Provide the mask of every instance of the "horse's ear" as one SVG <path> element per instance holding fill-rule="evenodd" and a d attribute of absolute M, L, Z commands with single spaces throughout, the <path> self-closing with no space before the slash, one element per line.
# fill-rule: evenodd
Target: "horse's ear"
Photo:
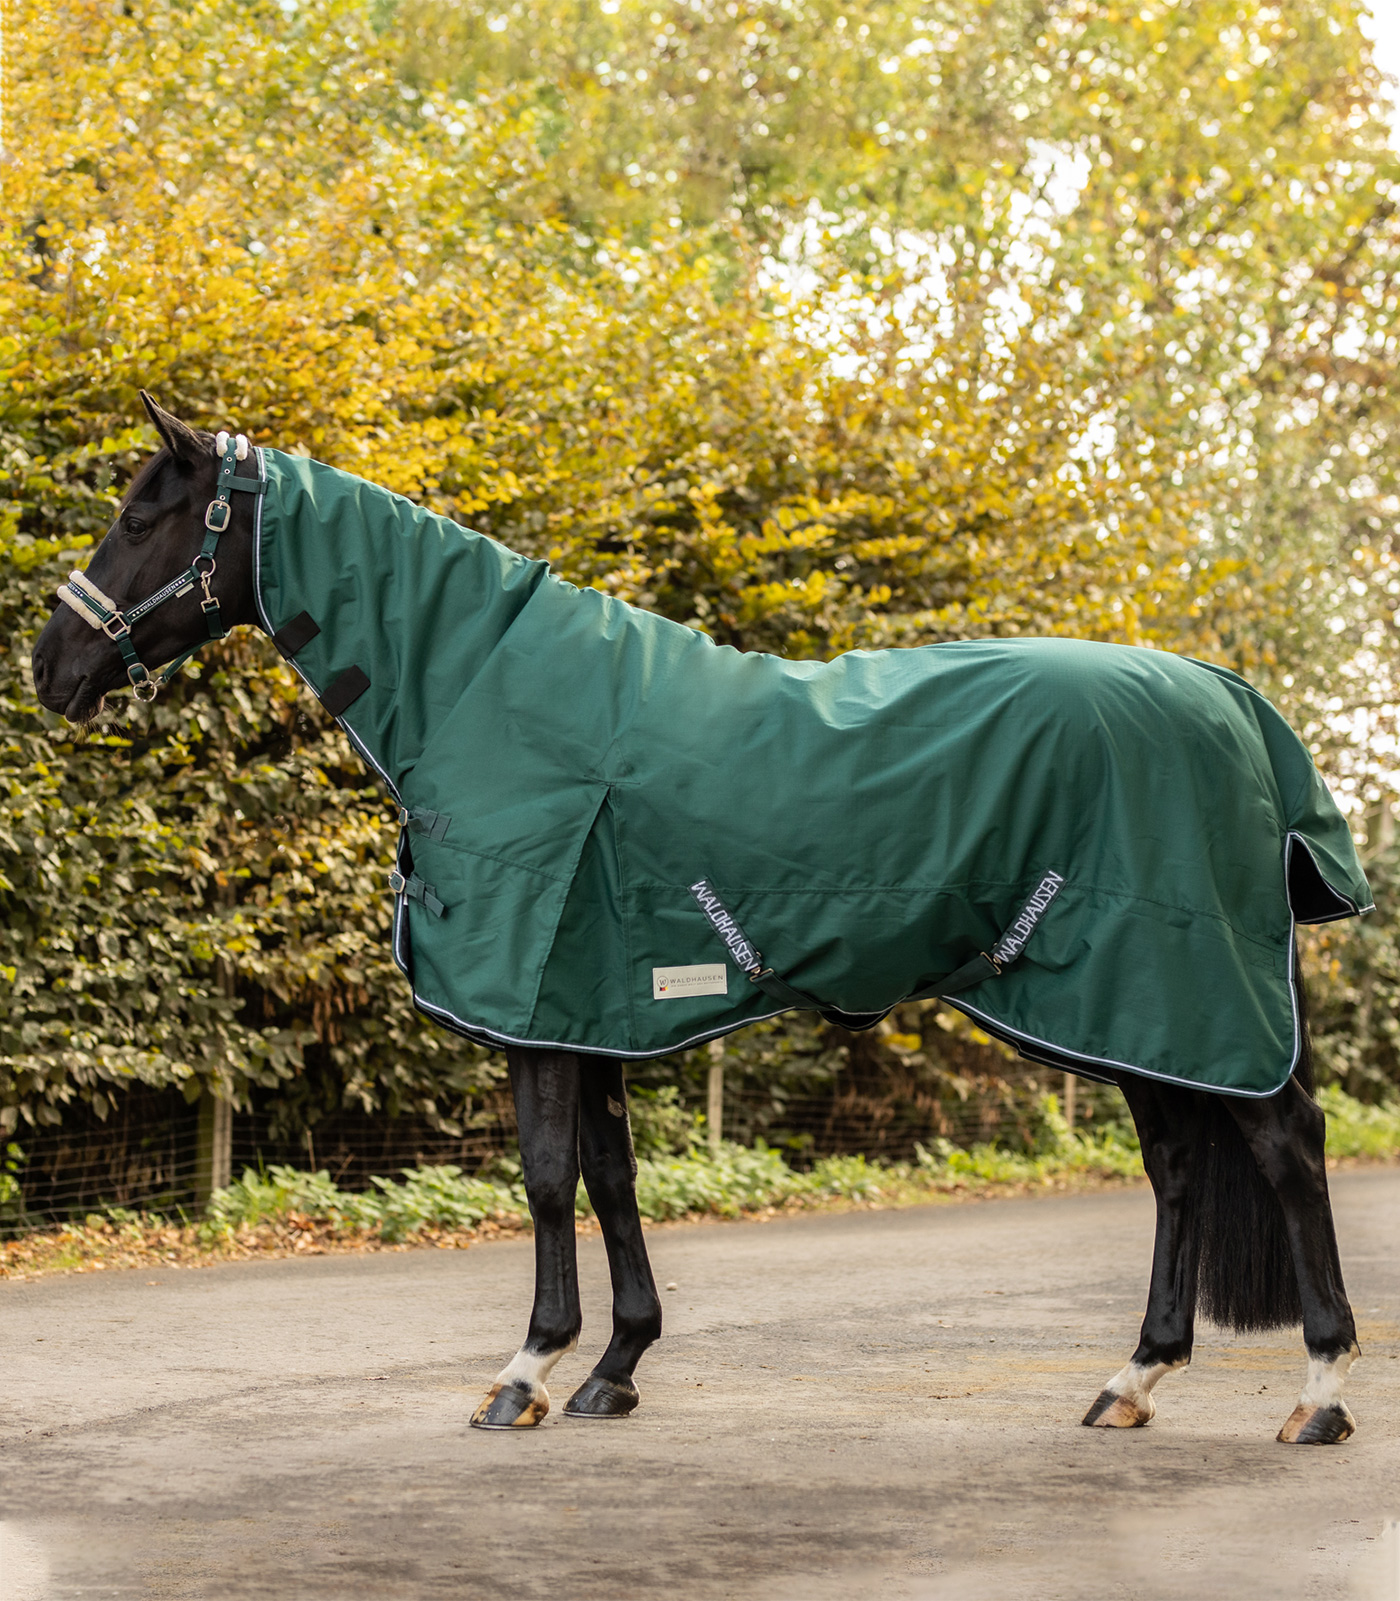
<path fill-rule="evenodd" d="M 154 426 L 174 457 L 191 465 L 212 453 L 211 437 L 192 428 L 166 411 L 146 391 L 140 390 L 140 397 Z"/>

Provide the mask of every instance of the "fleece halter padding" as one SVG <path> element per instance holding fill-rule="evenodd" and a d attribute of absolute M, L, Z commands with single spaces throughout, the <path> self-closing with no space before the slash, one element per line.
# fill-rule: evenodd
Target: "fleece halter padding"
<path fill-rule="evenodd" d="M 94 629 L 100 632 L 105 628 L 103 622 L 90 603 L 94 601 L 112 615 L 119 611 L 115 601 L 108 597 L 78 569 L 70 573 L 68 583 L 58 587 L 57 595 Z"/>

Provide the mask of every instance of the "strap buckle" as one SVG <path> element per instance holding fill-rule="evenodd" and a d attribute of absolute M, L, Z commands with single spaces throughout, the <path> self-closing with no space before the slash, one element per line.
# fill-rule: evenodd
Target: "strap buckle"
<path fill-rule="evenodd" d="M 397 869 L 392 869 L 388 878 L 389 886 L 395 895 L 405 895 L 408 899 L 417 901 L 434 917 L 440 919 L 445 915 L 446 907 L 436 895 L 435 886 L 427 883 L 415 872 L 406 877 Z"/>
<path fill-rule="evenodd" d="M 231 519 L 231 503 L 222 499 L 216 499 L 208 504 L 204 519 L 204 525 L 213 532 L 222 533 L 228 529 Z M 216 514 L 221 514 L 220 520 L 215 520 Z"/>
<path fill-rule="evenodd" d="M 118 645 L 130 635 L 130 628 L 124 615 L 120 612 L 116 612 L 100 625 L 107 637 Z"/>
<path fill-rule="evenodd" d="M 451 817 L 424 807 L 409 807 L 401 806 L 399 812 L 399 826 L 439 842 L 444 839 L 451 822 Z"/>

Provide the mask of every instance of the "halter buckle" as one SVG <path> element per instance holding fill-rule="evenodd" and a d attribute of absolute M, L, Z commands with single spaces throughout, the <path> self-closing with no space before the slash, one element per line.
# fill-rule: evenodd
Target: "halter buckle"
<path fill-rule="evenodd" d="M 104 633 L 109 639 L 118 644 L 130 635 L 130 627 L 122 613 L 118 612 L 100 625 Z"/>
<path fill-rule="evenodd" d="M 217 499 L 210 503 L 206 510 L 204 521 L 206 528 L 216 533 L 222 533 L 228 529 L 231 519 L 231 505 L 227 500 Z M 219 514 L 219 521 L 215 520 L 216 514 Z"/>
<path fill-rule="evenodd" d="M 136 698 L 144 702 L 154 700 L 160 686 L 141 662 L 137 661 L 128 663 L 127 676 Z"/>

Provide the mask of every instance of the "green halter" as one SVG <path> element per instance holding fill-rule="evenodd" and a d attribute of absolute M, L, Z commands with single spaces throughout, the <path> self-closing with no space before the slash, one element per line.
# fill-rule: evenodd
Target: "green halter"
<path fill-rule="evenodd" d="M 136 698 L 145 702 L 153 701 L 160 687 L 169 682 L 200 647 L 192 648 L 153 676 L 139 658 L 130 637 L 133 626 L 168 600 L 188 594 L 198 583 L 202 591 L 201 609 L 205 617 L 209 641 L 226 637 L 219 604 L 209 588 L 217 566 L 215 553 L 220 535 L 230 527 L 232 511 L 229 495 L 235 489 L 259 495 L 266 493 L 266 478 L 235 478 L 236 462 L 249 451 L 245 437 L 219 434 L 222 456 L 215 497 L 205 511 L 203 545 L 189 567 L 150 597 L 123 611 L 80 571 L 73 571 L 67 583 L 58 587 L 58 597 L 93 627 L 105 633 L 120 651 Z"/>

